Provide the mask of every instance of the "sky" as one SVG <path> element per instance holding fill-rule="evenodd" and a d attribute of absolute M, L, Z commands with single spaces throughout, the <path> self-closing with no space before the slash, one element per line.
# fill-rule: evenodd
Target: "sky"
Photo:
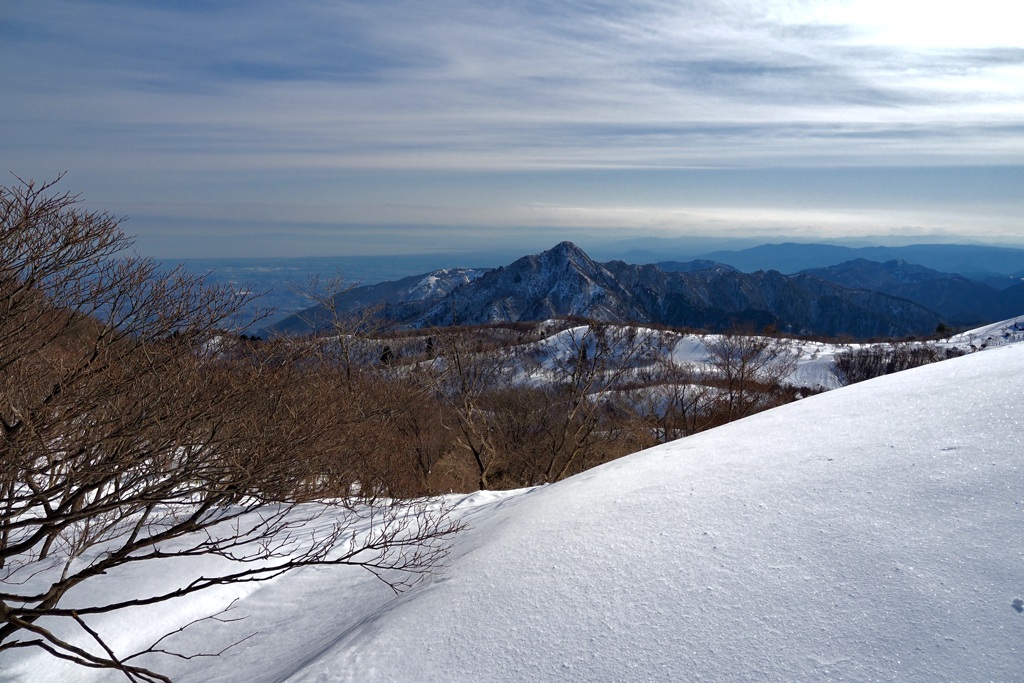
<path fill-rule="evenodd" d="M 0 33 L 0 184 L 65 175 L 60 188 L 82 193 L 86 206 L 122 216 L 140 251 L 160 258 L 387 254 L 498 248 L 546 248 L 564 239 L 590 244 L 644 237 L 749 237 L 766 241 L 847 239 L 888 243 L 967 241 L 1024 245 L 1024 5 L 1006 0 L 745 0 L 413 1 L 262 0 L 3 0 Z"/>

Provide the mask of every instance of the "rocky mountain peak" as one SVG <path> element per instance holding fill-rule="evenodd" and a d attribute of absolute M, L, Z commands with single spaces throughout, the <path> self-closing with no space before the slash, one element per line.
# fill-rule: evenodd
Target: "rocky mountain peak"
<path fill-rule="evenodd" d="M 563 241 L 552 248 L 548 250 L 536 255 L 537 259 L 545 263 L 564 264 L 572 264 L 584 270 L 589 270 L 598 267 L 582 249 L 570 241 Z"/>

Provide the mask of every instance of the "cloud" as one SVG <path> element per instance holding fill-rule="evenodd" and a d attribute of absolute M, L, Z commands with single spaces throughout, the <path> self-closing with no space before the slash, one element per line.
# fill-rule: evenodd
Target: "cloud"
<path fill-rule="evenodd" d="M 273 3 L 155 5 L 123 2 L 46 2 L 32 16 L 15 16 L 9 34 L 21 35 L 7 50 L 35 52 L 37 73 L 21 77 L 20 90 L 31 91 L 34 77 L 56 85 L 24 99 L 23 115 L 67 130 L 68 116 L 56 102 L 75 98 L 76 134 L 117 124 L 135 148 L 162 149 L 167 136 L 146 128 L 165 126 L 195 140 L 193 147 L 228 152 L 235 139 L 283 150 L 317 146 L 343 163 L 376 165 L 388 158 L 417 167 L 434 163 L 447 168 L 454 152 L 471 165 L 489 166 L 512 147 L 519 151 L 513 163 L 548 167 L 561 144 L 569 143 L 566 165 L 595 163 L 579 157 L 566 128 L 626 127 L 651 131 L 712 125 L 748 126 L 750 137 L 712 141 L 716 157 L 727 162 L 734 155 L 744 164 L 778 128 L 829 121 L 873 129 L 941 118 L 976 124 L 1021 116 L 979 103 L 977 90 L 999 83 L 1006 87 L 989 95 L 994 102 L 1019 102 L 1024 90 L 1024 60 L 1017 46 L 978 46 L 970 50 L 931 53 L 845 40 L 850 28 L 802 22 L 798 13 L 755 11 L 757 4 L 615 3 L 563 3 L 555 10 L 532 3 L 487 7 L 457 0 L 427 4 L 409 2 Z M 601 149 L 609 164 L 642 165 L 648 152 L 630 136 Z M 843 146 L 831 151 L 819 127 L 808 137 L 805 152 L 813 161 L 823 153 L 844 155 Z M 682 142 L 681 154 L 661 155 L 655 163 L 683 163 L 695 151 L 678 135 L 661 143 Z M 773 143 L 763 147 L 762 162 L 771 164 L 779 149 Z M 942 120 L 932 127 L 941 136 Z"/>
<path fill-rule="evenodd" d="M 363 172 L 391 188 L 364 210 L 388 213 L 387 205 L 424 206 L 422 173 L 501 174 L 514 187 L 488 194 L 497 206 L 525 206 L 515 194 L 516 174 L 558 171 L 842 167 L 1017 166 L 1024 164 L 1024 51 L 1016 9 L 982 0 L 985 11 L 969 15 L 940 3 L 916 16 L 873 0 L 844 2 L 727 0 L 707 1 L 650 0 L 484 3 L 467 0 L 341 0 L 143 3 L 126 0 L 38 0 L 10 5 L 0 23 L 0 88 L 7 96 L 0 114 L 0 158 L 19 174 L 48 176 L 65 169 L 83 173 L 83 188 L 105 200 L 158 202 L 170 195 L 180 202 L 241 204 L 253 198 L 283 206 L 315 204 L 360 213 L 339 188 Z M 943 42 L 959 22 L 965 32 Z M 436 206 L 458 207 L 460 200 L 447 199 Z M 466 180 L 467 193 L 483 181 Z"/>

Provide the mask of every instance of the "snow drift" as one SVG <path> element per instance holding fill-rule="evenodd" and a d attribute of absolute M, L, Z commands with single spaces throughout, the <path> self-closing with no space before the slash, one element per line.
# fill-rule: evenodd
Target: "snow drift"
<path fill-rule="evenodd" d="M 547 487 L 503 494 L 481 493 L 452 499 L 473 529 L 458 536 L 448 565 L 430 580 L 398 598 L 357 571 L 316 570 L 294 573 L 241 597 L 235 612 L 250 617 L 217 630 L 218 641 L 260 633 L 218 658 L 160 663 L 163 669 L 181 681 L 682 680 L 721 681 L 766 680 L 1015 680 L 1024 676 L 1024 345 L 1014 344 L 829 392 L 622 459 Z M 37 655 L 17 662 L 0 662 L 0 677 L 32 682 L 90 675 Z M 190 637 L 201 647 L 212 632 L 199 628 Z"/>

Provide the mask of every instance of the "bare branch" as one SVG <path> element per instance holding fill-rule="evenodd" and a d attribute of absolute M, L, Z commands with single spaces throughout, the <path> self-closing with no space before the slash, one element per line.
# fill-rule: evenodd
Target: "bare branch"
<path fill-rule="evenodd" d="M 131 242 L 111 215 L 84 210 L 78 196 L 56 192 L 54 184 L 20 180 L 11 187 L 0 187 L 0 579 L 0 653 L 35 648 L 79 665 L 117 670 L 133 681 L 163 681 L 163 675 L 128 663 L 142 655 L 195 656 L 165 647 L 169 633 L 138 653 L 117 653 L 88 617 L 163 602 L 226 584 L 263 581 L 307 566 L 363 566 L 396 590 L 415 582 L 445 556 L 449 536 L 461 527 L 443 508 L 385 497 L 392 480 L 373 468 L 374 437 L 389 418 L 388 397 L 358 365 L 354 336 L 311 344 L 284 339 L 255 344 L 240 338 L 238 314 L 251 298 L 177 268 L 165 271 L 156 262 L 131 254 Z M 224 559 L 220 572 L 189 578 L 181 585 L 68 607 L 67 593 L 135 563 L 210 556 Z M 72 642 L 47 626 L 63 623 L 88 636 L 86 645 Z M 218 613 L 191 623 L 227 621 Z"/>

